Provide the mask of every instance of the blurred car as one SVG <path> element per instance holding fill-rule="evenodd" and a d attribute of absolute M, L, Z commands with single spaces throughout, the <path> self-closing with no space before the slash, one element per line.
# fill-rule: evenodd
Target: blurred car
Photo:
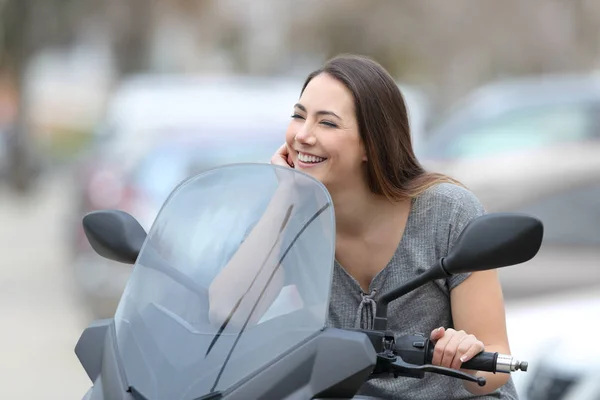
<path fill-rule="evenodd" d="M 476 89 L 459 102 L 442 118 L 430 118 L 432 128 L 429 129 L 419 155 L 422 159 L 448 162 L 459 159 L 480 159 L 518 152 L 524 152 L 549 146 L 600 138 L 598 126 L 600 103 L 600 74 L 549 74 L 501 81 L 486 84 Z"/>
<path fill-rule="evenodd" d="M 213 127 L 218 128 L 225 120 L 230 127 L 241 129 L 261 126 L 266 123 L 287 127 L 293 105 L 299 97 L 303 81 L 285 78 L 235 76 L 196 76 L 149 74 L 140 74 L 127 79 L 122 83 L 111 97 L 105 117 L 97 129 L 95 144 L 85 158 L 106 157 L 110 154 L 113 159 L 126 162 L 137 154 L 143 154 L 144 144 L 151 142 L 157 127 L 177 127 L 204 121 L 207 128 Z M 414 142 L 420 143 L 429 117 L 430 107 L 429 99 L 425 92 L 415 85 L 398 83 L 404 96 L 411 123 Z M 126 154 L 127 159 L 120 158 Z"/>
<path fill-rule="evenodd" d="M 532 299 L 521 300 L 507 304 L 507 327 L 512 355 L 522 360 L 530 361 L 527 373 L 520 372 L 512 375 L 521 400 L 600 400 L 600 388 L 598 377 L 600 370 L 600 350 L 594 343 L 594 333 L 600 329 L 600 285 L 596 285 L 584 290 L 576 290 L 559 294 L 552 294 Z"/>
<path fill-rule="evenodd" d="M 454 177 L 474 192 L 489 212 L 505 211 L 524 212 L 540 217 L 545 226 L 545 235 L 542 247 L 537 257 L 525 264 L 499 271 L 506 299 L 524 298 L 546 293 L 554 293 L 600 283 L 600 153 L 600 76 L 544 76 L 491 85 L 476 91 L 448 121 L 432 132 L 419 155 L 423 164 L 427 169 L 444 173 Z"/>

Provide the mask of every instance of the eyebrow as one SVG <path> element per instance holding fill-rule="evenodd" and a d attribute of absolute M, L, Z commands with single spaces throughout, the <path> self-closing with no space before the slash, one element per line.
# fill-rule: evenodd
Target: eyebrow
<path fill-rule="evenodd" d="M 341 117 L 340 117 L 335 113 L 332 111 L 324 110 L 320 110 L 315 113 L 318 115 L 330 115 L 335 117 L 341 120 Z M 303 112 L 307 112 L 306 108 L 302 105 L 302 104 L 298 103 L 294 105 L 294 107 L 299 109 L 303 111 Z"/>

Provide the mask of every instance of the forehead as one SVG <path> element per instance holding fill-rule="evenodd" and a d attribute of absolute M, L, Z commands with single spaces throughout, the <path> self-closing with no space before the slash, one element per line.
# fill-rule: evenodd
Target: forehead
<path fill-rule="evenodd" d="M 308 112 L 323 110 L 333 111 L 337 113 L 353 113 L 354 109 L 354 99 L 350 90 L 343 84 L 329 75 L 325 74 L 320 74 L 311 80 L 305 89 L 300 99 L 300 103 L 307 108 Z"/>

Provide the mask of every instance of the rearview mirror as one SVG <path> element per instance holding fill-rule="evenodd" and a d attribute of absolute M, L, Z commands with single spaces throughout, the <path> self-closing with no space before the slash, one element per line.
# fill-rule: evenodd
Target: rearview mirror
<path fill-rule="evenodd" d="M 536 255 L 540 248 L 543 237 L 543 223 L 538 219 L 528 215 L 512 213 L 494 213 L 481 216 L 469 222 L 459 236 L 449 255 L 442 260 L 442 265 L 445 271 L 450 274 L 488 270 L 519 264 L 530 260 Z"/>
<path fill-rule="evenodd" d="M 101 210 L 91 212 L 85 215 L 82 222 L 85 234 L 90 244 L 96 253 L 105 258 L 115 261 L 128 264 L 134 264 L 138 256 L 147 234 L 143 228 L 135 218 L 126 212 L 118 210 Z"/>

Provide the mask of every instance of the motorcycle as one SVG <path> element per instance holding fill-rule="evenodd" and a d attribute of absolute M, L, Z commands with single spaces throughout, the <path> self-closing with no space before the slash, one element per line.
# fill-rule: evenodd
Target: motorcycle
<path fill-rule="evenodd" d="M 335 221 L 332 200 L 324 185 L 304 172 L 266 164 L 232 164 L 206 171 L 188 179 L 175 188 L 163 205 L 148 234 L 132 216 L 120 210 L 98 210 L 83 217 L 84 233 L 99 256 L 134 266 L 113 319 L 95 321 L 83 332 L 74 350 L 93 385 L 83 400 L 101 400 L 318 399 L 374 399 L 356 395 L 367 380 L 385 376 L 422 378 L 428 373 L 440 374 L 485 385 L 485 379 L 457 370 L 431 365 L 433 345 L 424 334 L 397 336 L 387 328 L 387 307 L 389 303 L 429 282 L 459 273 L 493 269 L 522 263 L 534 257 L 540 248 L 544 225 L 537 219 L 523 214 L 493 213 L 476 218 L 465 227 L 452 251 L 422 274 L 383 295 L 378 301 L 374 325 L 372 330 L 330 328 L 326 324 L 334 264 L 335 242 Z M 212 282 L 265 215 L 283 215 L 279 231 L 259 236 L 253 262 L 260 257 L 259 271 L 270 271 L 266 280 L 255 279 L 247 285 L 260 285 L 260 296 L 249 304 L 244 294 L 234 300 L 229 316 L 221 324 L 211 320 L 208 290 Z M 462 365 L 465 369 L 505 373 L 527 370 L 527 363 L 503 354 L 483 352 Z M 267 291 L 274 291 L 278 296 L 261 310 Z M 285 271 L 285 282 L 273 278 L 277 270 Z"/>

